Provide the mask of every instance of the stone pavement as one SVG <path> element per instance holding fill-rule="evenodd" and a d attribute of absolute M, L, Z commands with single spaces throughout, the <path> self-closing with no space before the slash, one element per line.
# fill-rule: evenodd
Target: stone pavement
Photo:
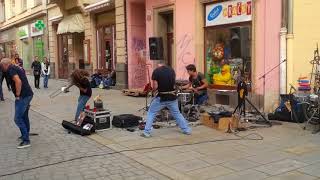
<path fill-rule="evenodd" d="M 147 139 L 139 137 L 139 132 L 130 132 L 120 129 L 114 129 L 96 133 L 97 134 L 88 137 L 99 144 L 116 151 L 132 149 L 132 152 L 122 152 L 126 157 L 132 161 L 143 165 L 167 176 L 172 179 L 179 179 L 183 180 L 192 179 L 219 179 L 217 180 L 246 179 L 250 180 L 265 179 L 271 180 L 280 179 L 320 179 L 320 134 L 313 135 L 308 131 L 303 131 L 300 126 L 296 124 L 285 123 L 281 126 L 274 126 L 271 128 L 257 129 L 237 134 L 243 136 L 253 133 L 257 133 L 265 138 L 259 141 L 249 140 L 218 141 L 214 142 L 200 143 L 204 141 L 213 141 L 217 140 L 238 138 L 237 136 L 217 131 L 201 126 L 193 127 L 193 133 L 190 137 L 182 134 L 175 128 L 165 128 L 154 131 L 154 137 Z M 72 119 L 74 115 L 78 94 L 78 90 L 72 89 L 70 93 L 61 95 L 54 99 L 50 99 L 47 95 L 67 83 L 62 81 L 49 80 L 49 89 L 35 90 L 35 97 L 32 103 L 32 109 L 42 115 L 59 123 L 64 119 Z M 144 98 L 135 98 L 122 96 L 120 91 L 94 89 L 94 95 L 101 94 L 104 101 L 104 105 L 111 110 L 113 115 L 125 113 L 131 113 L 139 115 L 137 110 L 144 106 Z M 55 127 L 62 132 L 61 126 Z M 182 145 L 187 144 L 197 143 L 193 145 Z M 141 148 L 154 148 L 148 149 L 141 150 Z M 164 146 L 174 146 L 172 147 L 162 147 Z"/>
<path fill-rule="evenodd" d="M 13 179 L 33 180 L 37 179 L 42 180 L 64 180 L 99 179 L 126 179 L 130 180 L 137 179 L 169 179 L 160 174 L 121 154 L 106 154 L 114 152 L 114 151 L 87 138 L 69 134 L 61 128 L 61 125 L 34 111 L 30 111 L 31 127 L 31 132 L 35 133 L 39 133 L 39 136 L 31 136 L 32 148 L 19 150 L 15 148 L 19 143 L 17 139 L 19 132 L 11 118 L 12 108 L 12 103 L 8 100 L 4 103 L 0 103 L 0 180 L 15 180 Z M 9 174 L 30 168 L 57 163 L 65 160 L 66 162 L 25 171 L 14 175 L 2 176 L 5 174 Z M 76 159 L 83 156 L 94 156 L 81 159 Z M 77 160 L 67 161 L 74 158 Z"/>

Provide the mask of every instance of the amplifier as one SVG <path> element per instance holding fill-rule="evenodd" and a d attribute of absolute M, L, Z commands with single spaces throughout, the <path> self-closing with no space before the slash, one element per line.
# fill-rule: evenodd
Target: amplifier
<path fill-rule="evenodd" d="M 102 110 L 94 112 L 92 109 L 87 110 L 86 108 L 84 111 L 87 117 L 89 117 L 93 119 L 95 123 L 95 127 L 97 131 L 101 130 L 110 129 L 108 128 L 112 129 L 112 125 L 111 114 L 109 110 Z"/>

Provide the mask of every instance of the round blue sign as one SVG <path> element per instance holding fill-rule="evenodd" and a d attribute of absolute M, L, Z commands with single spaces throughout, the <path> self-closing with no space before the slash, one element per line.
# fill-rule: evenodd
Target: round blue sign
<path fill-rule="evenodd" d="M 222 11 L 222 7 L 223 9 L 222 5 L 217 5 L 219 6 L 214 7 L 210 12 L 208 15 L 207 19 L 209 20 L 207 21 L 212 21 L 218 17 L 221 13 Z"/>

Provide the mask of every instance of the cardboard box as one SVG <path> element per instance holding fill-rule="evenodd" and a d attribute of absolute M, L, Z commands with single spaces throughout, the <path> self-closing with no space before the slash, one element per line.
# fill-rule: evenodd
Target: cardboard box
<path fill-rule="evenodd" d="M 219 123 L 214 123 L 213 119 L 211 117 L 208 113 L 202 113 L 200 119 L 201 123 L 205 126 L 219 130 L 227 130 L 230 123 L 231 128 L 233 129 L 238 128 L 239 120 L 238 118 L 234 117 L 229 117 L 221 118 L 219 119 Z"/>

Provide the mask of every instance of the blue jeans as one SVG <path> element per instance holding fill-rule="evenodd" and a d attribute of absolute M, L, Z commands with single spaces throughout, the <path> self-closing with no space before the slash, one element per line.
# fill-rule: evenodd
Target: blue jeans
<path fill-rule="evenodd" d="M 205 93 L 201 95 L 195 97 L 195 104 L 199 105 L 203 105 L 209 98 L 207 93 Z"/>
<path fill-rule="evenodd" d="M 89 96 L 81 95 L 80 95 L 78 99 L 78 104 L 75 117 L 75 120 L 77 120 L 81 112 L 84 111 L 86 104 L 90 98 Z"/>
<path fill-rule="evenodd" d="M 166 107 L 168 108 L 171 114 L 176 121 L 179 126 L 183 132 L 187 133 L 191 133 L 191 129 L 188 125 L 187 121 L 186 120 L 183 116 L 179 110 L 178 106 L 178 102 L 177 100 L 171 101 L 166 101 L 160 102 L 160 98 L 158 97 L 156 97 L 152 102 L 149 108 L 147 115 L 147 121 L 145 127 L 144 133 L 149 134 L 151 134 L 152 129 L 152 125 L 155 118 L 158 112 L 162 109 Z"/>
<path fill-rule="evenodd" d="M 33 96 L 27 96 L 29 97 L 25 97 L 18 100 L 15 100 L 15 115 L 14 119 L 16 124 L 20 130 L 23 142 L 30 142 L 29 136 L 30 128 L 30 123 L 28 115 L 31 99 L 32 101 Z"/>
<path fill-rule="evenodd" d="M 44 88 L 48 88 L 48 83 L 49 75 L 44 75 L 43 79 L 44 77 L 43 81 L 44 85 Z"/>

